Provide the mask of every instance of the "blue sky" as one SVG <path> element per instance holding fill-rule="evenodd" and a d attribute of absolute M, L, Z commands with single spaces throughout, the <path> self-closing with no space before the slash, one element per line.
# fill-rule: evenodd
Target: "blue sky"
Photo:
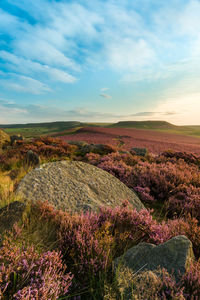
<path fill-rule="evenodd" d="M 100 0 L 67 1 L 61 0 L 2 0 L 0 4 L 0 124 L 7 123 L 19 123 L 63 120 L 96 121 L 112 122 L 122 120 L 166 120 L 176 124 L 200 124 L 199 112 L 200 108 L 200 1 L 196 0 Z"/>

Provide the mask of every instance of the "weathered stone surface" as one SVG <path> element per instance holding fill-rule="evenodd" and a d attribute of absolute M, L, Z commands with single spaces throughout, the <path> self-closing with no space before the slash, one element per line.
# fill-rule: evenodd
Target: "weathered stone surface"
<path fill-rule="evenodd" d="M 2 130 L 0 128 L 0 149 L 4 147 L 6 145 L 10 143 L 10 136 Z"/>
<path fill-rule="evenodd" d="M 146 270 L 153 271 L 160 267 L 166 269 L 170 273 L 174 272 L 175 277 L 177 277 L 179 273 L 184 274 L 187 267 L 190 263 L 194 256 L 191 242 L 186 236 L 181 235 L 175 237 L 164 243 L 157 246 L 149 243 L 141 243 L 131 248 L 122 256 L 116 259 L 114 263 L 115 267 L 121 264 L 129 268 L 135 272 L 139 270 Z"/>
<path fill-rule="evenodd" d="M 115 150 L 113 146 L 101 144 L 88 144 L 87 142 L 81 141 L 68 141 L 68 144 L 75 145 L 77 146 L 79 151 L 81 155 L 84 155 L 91 152 L 93 153 L 102 154 L 106 155 L 107 154 L 114 152 Z"/>
<path fill-rule="evenodd" d="M 135 193 L 128 188 L 116 178 L 107 172 L 86 163 L 74 161 L 61 161 L 57 162 L 44 164 L 27 174 L 20 183 L 18 189 L 18 194 L 26 200 L 39 201 L 43 201 L 47 200 L 57 208 L 65 209 L 75 211 L 96 210 L 101 206 L 116 206 L 121 204 L 123 200 L 127 199 L 138 211 L 144 207 L 143 205 Z"/>
<path fill-rule="evenodd" d="M 7 230 L 11 230 L 14 224 L 19 221 L 22 217 L 23 213 L 25 209 L 25 204 L 17 201 L 15 201 L 4 207 L 0 209 L 0 234 L 2 234 Z"/>
<path fill-rule="evenodd" d="M 139 156 L 143 156 L 143 157 L 147 155 L 148 151 L 146 148 L 132 148 L 131 151 L 132 152 Z"/>
<path fill-rule="evenodd" d="M 35 153 L 31 150 L 29 150 L 26 154 L 26 163 L 30 166 L 36 166 L 40 164 L 40 159 L 37 153 Z"/>

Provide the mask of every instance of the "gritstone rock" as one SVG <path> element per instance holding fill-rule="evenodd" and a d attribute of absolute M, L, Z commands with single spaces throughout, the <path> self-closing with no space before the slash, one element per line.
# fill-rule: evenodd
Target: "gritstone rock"
<path fill-rule="evenodd" d="M 35 153 L 31 150 L 29 150 L 26 154 L 26 163 L 31 166 L 36 166 L 40 164 L 40 159 L 38 155 L 38 154 Z"/>
<path fill-rule="evenodd" d="M 22 202 L 15 201 L 4 207 L 0 209 L 0 234 L 2 234 L 7 230 L 11 230 L 14 224 L 19 221 L 22 217 L 23 213 L 25 209 L 25 204 L 21 203 Z"/>
<path fill-rule="evenodd" d="M 191 241 L 183 235 L 173 237 L 173 238 L 164 243 L 157 246 L 149 243 L 141 243 L 131 248 L 122 256 L 116 259 L 114 263 L 115 267 L 120 266 L 120 264 L 125 266 L 136 272 L 140 270 L 145 271 L 143 270 L 153 271 L 159 268 L 159 267 L 164 268 L 170 273 L 173 273 L 176 278 L 178 277 L 179 273 L 184 274 L 186 269 L 194 257 Z"/>
<path fill-rule="evenodd" d="M 137 196 L 137 195 L 116 178 L 110 174 L 94 166 L 82 162 L 72 161 L 61 161 L 44 164 L 27 174 L 20 183 L 17 191 L 20 196 L 26 200 L 37 201 L 43 201 L 47 200 L 57 208 L 74 211 L 97 210 L 102 206 L 109 206 L 113 207 L 121 204 L 123 200 L 128 200 L 138 211 L 145 208 Z"/>
<path fill-rule="evenodd" d="M 147 155 L 148 151 L 146 148 L 132 148 L 130 152 L 132 152 L 134 155 L 134 153 L 139 156 L 145 157 Z"/>

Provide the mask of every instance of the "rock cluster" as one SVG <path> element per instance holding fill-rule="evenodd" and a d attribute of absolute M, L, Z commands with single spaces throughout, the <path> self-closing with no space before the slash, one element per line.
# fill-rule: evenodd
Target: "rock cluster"
<path fill-rule="evenodd" d="M 78 150 L 80 154 L 84 156 L 85 154 L 90 153 L 103 154 L 105 155 L 113 152 L 114 150 L 112 146 L 101 144 L 88 144 L 87 142 L 81 141 L 68 141 L 68 144 L 75 145 L 78 147 Z"/>

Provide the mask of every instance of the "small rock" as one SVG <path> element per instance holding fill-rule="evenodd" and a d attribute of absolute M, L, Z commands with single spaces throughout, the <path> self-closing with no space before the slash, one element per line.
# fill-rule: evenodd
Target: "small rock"
<path fill-rule="evenodd" d="M 132 148 L 130 152 L 132 152 L 132 154 L 133 154 L 144 157 L 148 154 L 148 150 L 145 148 Z"/>
<path fill-rule="evenodd" d="M 10 230 L 12 229 L 13 225 L 21 219 L 24 211 L 25 209 L 25 204 L 18 201 L 15 201 L 4 207 L 0 209 L 0 234 L 3 234 L 5 231 Z"/>
<path fill-rule="evenodd" d="M 140 271 L 138 270 L 145 271 L 143 270 L 153 271 L 159 268 L 159 267 L 164 268 L 170 273 L 172 274 L 172 272 L 177 279 L 179 274 L 184 274 L 186 269 L 194 257 L 191 241 L 186 237 L 181 235 L 175 237 L 164 243 L 157 246 L 149 243 L 139 243 L 138 245 L 131 248 L 122 256 L 116 259 L 114 263 L 115 268 L 119 265 L 124 265 L 129 268 L 135 272 Z"/>
<path fill-rule="evenodd" d="M 40 159 L 38 155 L 38 154 L 35 153 L 31 150 L 29 150 L 26 154 L 26 163 L 31 166 L 36 166 L 40 164 Z"/>

